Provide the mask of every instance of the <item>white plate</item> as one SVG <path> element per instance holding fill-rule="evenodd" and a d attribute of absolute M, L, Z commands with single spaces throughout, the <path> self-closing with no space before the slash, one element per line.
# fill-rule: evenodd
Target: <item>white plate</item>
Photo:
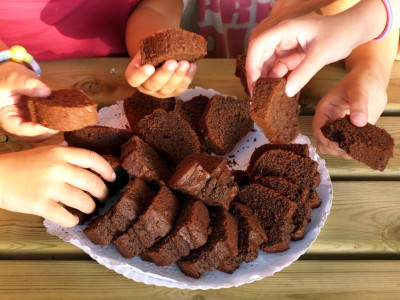
<path fill-rule="evenodd" d="M 268 277 L 288 266 L 299 258 L 312 244 L 316 239 L 330 211 L 332 202 L 332 183 L 324 160 L 319 157 L 314 147 L 310 145 L 310 140 L 305 135 L 299 135 L 293 143 L 309 144 L 311 158 L 319 163 L 318 170 L 321 174 L 321 183 L 316 189 L 322 201 L 321 206 L 312 212 L 312 221 L 308 224 L 304 239 L 290 242 L 290 249 L 281 253 L 265 253 L 260 251 L 257 259 L 249 263 L 243 262 L 238 270 L 232 274 L 228 274 L 215 270 L 207 273 L 198 279 L 194 279 L 183 274 L 176 265 L 165 267 L 158 267 L 151 263 L 143 261 L 138 257 L 131 259 L 125 259 L 120 256 L 114 245 L 100 246 L 92 244 L 83 232 L 85 225 L 68 228 L 64 228 L 45 220 L 44 224 L 48 232 L 80 248 L 88 254 L 99 263 L 132 280 L 158 286 L 186 289 L 214 289 L 235 287 Z M 250 157 L 255 148 L 268 142 L 263 133 L 255 126 L 256 131 L 251 131 L 238 143 L 233 151 L 225 156 L 230 160 L 234 159 L 237 164 L 232 167 L 238 169 L 246 169 Z M 118 101 L 117 104 L 101 109 L 99 124 L 119 128 L 125 128 L 128 124 L 123 112 L 123 101 Z M 179 98 L 185 100 L 199 94 L 210 96 L 218 92 L 211 90 L 206 90 L 197 87 L 187 91 Z M 113 197 L 110 202 L 116 201 L 118 195 Z"/>

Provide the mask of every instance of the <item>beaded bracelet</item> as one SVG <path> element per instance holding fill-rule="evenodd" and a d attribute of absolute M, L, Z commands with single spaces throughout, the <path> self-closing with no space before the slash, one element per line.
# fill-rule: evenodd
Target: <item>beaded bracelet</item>
<path fill-rule="evenodd" d="M 0 62 L 6 61 L 7 60 L 11 60 L 19 63 L 23 62 L 27 63 L 36 74 L 39 75 L 41 74 L 41 69 L 39 65 L 34 59 L 32 55 L 28 53 L 24 47 L 16 45 L 17 46 L 12 46 L 9 50 L 5 50 L 1 52 L 0 53 Z"/>
<path fill-rule="evenodd" d="M 377 37 L 374 40 L 378 41 L 383 39 L 389 34 L 392 29 L 393 25 L 393 21 L 394 15 L 392 6 L 390 0 L 382 0 L 383 4 L 384 4 L 387 16 L 387 19 L 385 27 L 382 33 Z"/>

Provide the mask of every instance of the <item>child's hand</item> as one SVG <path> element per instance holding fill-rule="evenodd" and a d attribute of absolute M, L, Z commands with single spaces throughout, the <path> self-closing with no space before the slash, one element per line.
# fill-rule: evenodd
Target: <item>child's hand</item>
<path fill-rule="evenodd" d="M 78 218 L 65 209 L 62 204 L 75 208 L 85 213 L 91 213 L 95 208 L 95 204 L 90 195 L 104 201 L 108 192 L 105 184 L 99 177 L 87 169 L 91 169 L 108 181 L 115 181 L 115 174 L 112 168 L 104 158 L 92 151 L 72 147 L 52 146 L 46 146 L 24 151 L 0 155 L 0 208 L 12 211 L 37 215 L 49 220 L 62 226 L 69 227 L 75 226 L 78 222 Z"/>
<path fill-rule="evenodd" d="M 327 16 L 323 17 L 308 17 L 286 20 L 269 29 L 265 30 L 263 26 L 257 26 L 252 32 L 247 53 L 246 68 L 248 83 L 251 92 L 257 79 L 261 77 L 283 77 L 291 70 L 287 80 L 286 91 L 287 96 L 293 96 L 325 65 L 341 59 L 348 56 L 353 48 L 358 45 L 359 40 L 356 34 L 344 26 L 338 26 L 339 17 L 333 16 Z M 346 43 L 338 43 L 344 36 L 347 38 Z"/>
<path fill-rule="evenodd" d="M 320 129 L 328 120 L 334 120 L 347 114 L 350 114 L 350 118 L 352 123 L 357 126 L 365 126 L 367 122 L 374 124 L 378 119 L 382 113 L 387 102 L 386 85 L 379 75 L 372 69 L 357 68 L 352 70 L 330 91 L 320 100 L 317 106 L 313 122 L 313 133 L 316 139 L 318 150 L 323 153 L 350 158 L 344 151 L 338 148 L 338 144 L 330 141 L 324 137 Z"/>
<path fill-rule="evenodd" d="M 164 62 L 162 66 L 156 69 L 151 65 L 141 65 L 140 53 L 138 53 L 132 60 L 127 68 L 125 75 L 128 82 L 131 86 L 137 88 L 140 92 L 159 98 L 164 98 L 173 97 L 179 95 L 188 88 L 194 77 L 197 68 L 195 64 L 187 61 L 181 61 L 169 60 Z"/>
<path fill-rule="evenodd" d="M 40 81 L 35 73 L 24 66 L 13 62 L 5 62 L 0 65 L 0 125 L 5 131 L 18 136 L 22 139 L 33 142 L 38 142 L 46 139 L 57 133 L 57 131 L 46 128 L 36 123 L 31 123 L 30 115 L 26 104 L 23 99 L 23 95 L 39 97 L 46 97 L 52 92 L 45 84 Z"/>

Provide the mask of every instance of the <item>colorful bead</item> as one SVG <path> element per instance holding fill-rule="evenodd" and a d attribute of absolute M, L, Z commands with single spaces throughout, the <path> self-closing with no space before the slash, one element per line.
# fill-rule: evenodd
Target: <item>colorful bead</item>
<path fill-rule="evenodd" d="M 32 55 L 28 53 L 24 47 L 17 45 L 13 46 L 8 50 L 5 50 L 0 52 L 0 62 L 8 60 L 11 60 L 19 63 L 24 62 L 30 65 L 30 66 L 35 73 L 39 75 L 41 74 L 41 70 L 39 65 L 34 59 Z"/>

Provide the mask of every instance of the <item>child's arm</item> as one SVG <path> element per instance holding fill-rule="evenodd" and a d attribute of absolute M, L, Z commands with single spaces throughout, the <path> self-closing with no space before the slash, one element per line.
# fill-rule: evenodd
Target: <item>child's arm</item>
<path fill-rule="evenodd" d="M 395 29 L 383 41 L 372 41 L 360 46 L 353 51 L 346 60 L 346 68 L 348 73 L 340 82 L 319 101 L 313 120 L 313 133 L 316 139 L 319 151 L 327 154 L 346 156 L 344 152 L 339 149 L 337 144 L 329 141 L 324 137 L 320 129 L 324 125 L 327 120 L 333 120 L 349 113 L 352 123 L 357 126 L 364 126 L 367 122 L 374 124 L 378 119 L 382 113 L 387 102 L 387 95 L 386 90 L 390 79 L 391 69 L 396 55 L 398 42 L 399 30 Z"/>
<path fill-rule="evenodd" d="M 0 155 L 0 208 L 16 212 L 38 215 L 62 226 L 69 227 L 75 226 L 79 219 L 64 208 L 63 204 L 86 213 L 91 213 L 95 208 L 95 204 L 90 195 L 94 196 L 101 201 L 107 197 L 107 188 L 103 181 L 89 169 L 94 171 L 108 181 L 115 181 L 115 174 L 112 168 L 103 157 L 91 151 L 71 147 L 53 146 L 46 146 L 23 151 Z"/>
<path fill-rule="evenodd" d="M 132 60 L 126 71 L 126 77 L 129 84 L 144 93 L 157 97 L 164 98 L 178 95 L 187 89 L 193 78 L 196 71 L 196 65 L 185 61 L 168 60 L 160 67 L 156 70 L 152 65 L 141 65 L 139 49 L 139 41 L 159 31 L 169 28 L 179 28 L 183 5 L 182 0 L 158 1 L 160 0 L 146 0 L 141 2 L 131 15 L 127 25 L 126 36 L 127 47 Z"/>

